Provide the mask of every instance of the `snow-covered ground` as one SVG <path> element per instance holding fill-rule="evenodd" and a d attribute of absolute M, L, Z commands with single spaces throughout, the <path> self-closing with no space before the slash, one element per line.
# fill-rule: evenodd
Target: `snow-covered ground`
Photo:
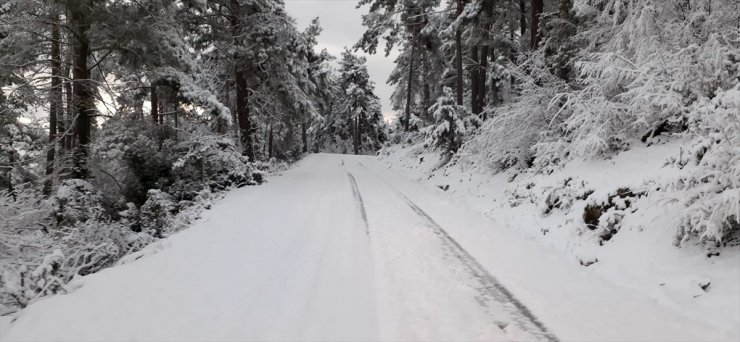
<path fill-rule="evenodd" d="M 683 302 L 672 303 L 653 292 L 617 283 L 613 279 L 644 281 L 646 264 L 635 270 L 619 272 L 619 267 L 634 267 L 646 242 L 635 238 L 635 257 L 618 250 L 598 254 L 599 262 L 586 269 L 561 251 L 523 237 L 520 232 L 540 228 L 510 229 L 518 213 L 526 215 L 519 224 L 535 224 L 541 214 L 533 207 L 519 206 L 520 213 L 501 210 L 484 215 L 468 206 L 491 201 L 471 199 L 507 190 L 506 179 L 472 176 L 468 183 L 478 185 L 458 188 L 460 197 L 419 183 L 390 170 L 374 158 L 323 154 L 309 156 L 279 177 L 272 177 L 266 185 L 233 190 L 189 229 L 168 238 L 152 249 L 158 252 L 81 279 L 73 293 L 46 298 L 18 313 L 10 325 L 0 333 L 0 340 L 160 340 L 546 340 L 738 340 L 738 329 L 727 324 L 737 317 L 738 306 L 727 304 L 710 313 L 697 304 L 693 308 L 707 316 L 681 310 Z M 653 282 L 664 281 L 663 291 L 682 291 L 680 280 L 663 271 L 668 257 L 690 269 L 706 269 L 713 288 L 695 299 L 708 306 L 717 304 L 710 298 L 738 299 L 730 273 L 718 278 L 710 262 L 694 257 L 685 249 L 670 255 L 665 252 L 643 255 L 644 263 L 657 265 Z M 733 254 L 712 259 L 717 269 L 736 271 L 727 267 Z M 611 267 L 616 257 L 624 257 L 626 263 Z M 684 272 L 687 284 L 694 280 L 691 273 Z M 419 170 L 416 177 L 429 170 Z"/>
<path fill-rule="evenodd" d="M 380 159 L 392 169 L 424 184 L 429 189 L 461 203 L 505 227 L 510 232 L 557 252 L 576 265 L 584 264 L 589 272 L 683 314 L 694 320 L 706 322 L 740 340 L 740 250 L 736 246 L 723 249 L 719 256 L 707 257 L 703 247 L 689 243 L 678 249 L 674 244 L 676 227 L 670 204 L 661 198 L 649 196 L 633 198 L 628 213 L 619 225 L 621 229 L 608 240 L 604 241 L 584 224 L 583 214 L 586 204 L 602 202 L 621 188 L 628 188 L 636 193 L 645 191 L 650 184 L 676 176 L 678 169 L 666 166 L 666 157 L 679 155 L 686 141 L 676 141 L 647 147 L 636 147 L 609 160 L 575 161 L 548 175 L 509 171 L 493 174 L 484 166 L 468 163 L 476 157 L 469 156 L 453 166 L 439 167 L 439 154 L 428 150 L 419 145 L 407 147 L 395 146 L 382 152 Z M 547 198 L 552 193 L 560 195 L 563 203 L 557 208 L 549 208 Z M 584 200 L 574 198 L 594 191 Z"/>

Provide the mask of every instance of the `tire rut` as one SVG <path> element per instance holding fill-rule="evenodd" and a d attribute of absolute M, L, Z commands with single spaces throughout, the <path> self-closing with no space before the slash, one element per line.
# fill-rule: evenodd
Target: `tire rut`
<path fill-rule="evenodd" d="M 553 342 L 559 342 L 558 338 L 553 334 L 533 315 L 531 311 L 492 275 L 439 224 L 427 213 L 409 198 L 378 175 L 374 171 L 360 163 L 358 164 L 383 182 L 385 186 L 402 198 L 409 208 L 426 223 L 427 227 L 441 240 L 450 254 L 461 263 L 479 286 L 474 287 L 479 294 L 476 299 L 480 305 L 487 309 L 492 316 L 504 314 L 509 317 L 493 317 L 497 324 L 502 329 L 512 323 L 516 323 L 526 333 L 538 339 Z"/>
<path fill-rule="evenodd" d="M 369 224 L 365 207 L 364 202 L 357 183 L 353 175 L 347 170 L 347 175 L 349 179 L 354 197 L 357 204 L 360 210 L 361 217 L 363 221 L 364 226 L 366 235 L 370 236 Z"/>

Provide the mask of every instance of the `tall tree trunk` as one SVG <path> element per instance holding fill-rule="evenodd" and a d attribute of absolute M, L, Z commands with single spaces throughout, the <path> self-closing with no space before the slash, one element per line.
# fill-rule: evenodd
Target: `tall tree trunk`
<path fill-rule="evenodd" d="M 17 200 L 17 196 L 13 182 L 13 172 L 15 168 L 16 159 L 15 158 L 16 150 L 10 147 L 9 152 L 9 166 L 7 174 L 9 183 L 8 188 L 8 194 L 12 197 L 13 201 Z"/>
<path fill-rule="evenodd" d="M 484 0 L 483 5 L 483 9 L 487 21 L 482 25 L 483 30 L 482 35 L 482 39 L 483 43 L 480 47 L 480 56 L 479 60 L 480 66 L 478 69 L 478 77 L 479 95 L 477 99 L 478 103 L 477 106 L 483 113 L 482 121 L 487 119 L 487 111 L 485 111 L 486 104 L 487 86 L 487 71 L 489 59 L 489 46 L 490 32 L 493 26 L 493 20 L 494 16 L 493 9 L 494 4 L 492 0 Z"/>
<path fill-rule="evenodd" d="M 73 99 L 76 111 L 76 117 L 75 124 L 77 136 L 77 145 L 75 150 L 74 161 L 73 177 L 85 179 L 89 177 L 89 172 L 87 164 L 91 134 L 91 128 L 92 118 L 95 112 L 93 87 L 90 78 L 90 71 L 87 64 L 90 53 L 89 41 L 87 36 L 90 25 L 89 13 L 93 5 L 90 1 L 80 0 L 71 6 L 69 21 L 74 37 L 74 60 L 73 75 L 74 87 Z"/>
<path fill-rule="evenodd" d="M 480 96 L 479 77 L 479 49 L 478 45 L 473 44 L 475 45 L 471 46 L 470 53 L 472 61 L 472 64 L 469 71 L 470 71 L 471 103 L 471 110 L 473 114 L 478 114 L 481 112 L 481 108 L 479 108 L 479 102 L 478 97 Z"/>
<path fill-rule="evenodd" d="M 407 84 L 407 88 L 405 112 L 404 127 L 405 131 L 409 131 L 411 115 L 411 104 L 412 94 L 413 74 L 414 64 L 413 66 L 416 43 L 415 42 L 415 37 L 414 37 L 411 45 L 411 49 L 409 57 L 409 61 L 408 65 L 409 69 Z"/>
<path fill-rule="evenodd" d="M 425 58 L 421 61 L 423 61 L 423 81 L 422 104 L 422 117 L 426 120 L 430 120 L 429 108 L 431 105 L 430 83 L 431 81 L 429 77 L 429 60 Z"/>
<path fill-rule="evenodd" d="M 249 97 L 247 65 L 248 61 L 241 60 L 237 52 L 234 57 L 234 72 L 236 87 L 236 108 L 240 137 L 244 155 L 248 157 L 250 161 L 254 161 L 254 152 L 252 142 L 252 130 L 249 115 Z M 241 6 L 238 0 L 230 0 L 231 12 L 231 32 L 234 40 L 235 48 L 240 48 L 238 38 L 242 35 Z"/>
<path fill-rule="evenodd" d="M 307 131 L 308 125 L 305 121 L 301 123 L 301 130 L 302 144 L 303 148 L 302 149 L 303 153 L 308 153 L 309 148 L 308 150 Z"/>
<path fill-rule="evenodd" d="M 354 154 L 357 155 L 359 154 L 360 135 L 359 122 L 359 115 L 353 120 L 353 124 L 354 128 L 353 140 Z"/>
<path fill-rule="evenodd" d="M 153 83 L 152 83 L 150 88 L 151 92 L 150 98 L 151 106 L 150 113 L 152 121 L 155 125 L 159 123 L 159 102 L 158 98 L 157 85 Z"/>
<path fill-rule="evenodd" d="M 543 11 L 544 4 L 542 0 L 532 0 L 532 8 L 531 27 L 530 31 L 531 35 L 531 49 L 534 50 L 538 48 L 541 38 L 541 33 L 539 27 L 540 17 Z"/>
<path fill-rule="evenodd" d="M 273 127 L 271 123 L 269 126 L 268 145 L 268 158 L 273 158 L 273 133 Z"/>
<path fill-rule="evenodd" d="M 460 27 L 458 27 L 455 33 L 455 63 L 457 71 L 456 80 L 456 85 L 457 105 L 463 106 L 463 74 L 462 51 L 462 44 L 461 37 L 462 31 Z M 457 8 L 456 13 L 458 17 L 462 14 L 463 6 L 462 0 L 456 0 Z"/>
<path fill-rule="evenodd" d="M 66 97 L 66 109 L 64 121 L 64 128 L 62 131 L 64 135 L 62 139 L 65 153 L 69 153 L 73 149 L 74 135 L 72 128 L 74 124 L 74 119 L 73 88 L 73 83 L 71 80 L 71 71 L 74 58 L 73 57 L 73 53 L 71 48 L 68 48 L 68 52 L 66 58 L 66 62 L 63 67 L 64 79 L 65 77 L 64 86 L 64 90 Z M 68 39 L 70 47 L 72 42 Z"/>
<path fill-rule="evenodd" d="M 60 75 L 61 71 L 60 31 L 59 26 L 59 15 L 55 4 L 52 4 L 52 13 L 50 17 L 52 25 L 51 32 L 51 80 L 50 99 L 49 122 L 49 143 L 47 148 L 46 169 L 46 178 L 44 184 L 43 193 L 50 196 L 53 184 L 54 167 L 57 144 L 58 130 L 58 120 L 61 116 L 62 100 L 62 87 Z"/>
<path fill-rule="evenodd" d="M 252 133 L 251 124 L 249 116 L 249 112 L 248 85 L 246 72 L 243 67 L 237 66 L 235 74 L 236 80 L 236 99 L 237 113 L 240 135 L 240 139 L 243 149 L 243 155 L 247 156 L 250 161 L 254 161 L 254 155 L 252 143 Z"/>
<path fill-rule="evenodd" d="M 526 8 L 526 4 L 525 0 L 519 0 L 520 20 L 519 18 L 520 30 L 520 34 L 523 38 L 525 34 L 527 29 L 527 23 L 526 16 L 527 12 Z"/>
<path fill-rule="evenodd" d="M 483 112 L 483 120 L 487 120 L 487 112 L 484 110 L 486 105 L 486 97 L 487 91 L 486 89 L 488 60 L 489 58 L 489 46 L 484 44 L 481 48 L 481 52 L 479 74 L 479 88 L 478 106 Z"/>

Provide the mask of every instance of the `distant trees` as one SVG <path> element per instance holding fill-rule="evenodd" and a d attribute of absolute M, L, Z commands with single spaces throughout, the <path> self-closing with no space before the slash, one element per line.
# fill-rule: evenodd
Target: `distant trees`
<path fill-rule="evenodd" d="M 304 32 L 299 32 L 280 1 L 265 0 L 184 1 L 180 3 L 163 0 L 132 2 L 97 0 L 47 2 L 11 0 L 0 7 L 0 43 L 3 52 L 0 58 L 5 106 L 14 106 L 17 110 L 45 108 L 48 114 L 43 122 L 48 131 L 43 191 L 48 195 L 52 193 L 56 183 L 63 178 L 95 178 L 95 166 L 90 164 L 90 153 L 99 124 L 113 116 L 125 116 L 129 119 L 144 120 L 144 111 L 154 125 L 181 129 L 185 121 L 196 119 L 211 126 L 215 134 L 235 135 L 241 152 L 252 161 L 274 157 L 292 159 L 307 151 L 323 113 L 331 111 L 338 105 L 334 72 L 326 64 L 332 57 L 314 50 L 321 30 L 317 20 Z M 225 129 L 232 123 L 236 130 Z"/>
<path fill-rule="evenodd" d="M 381 111 L 379 99 L 374 93 L 374 84 L 370 79 L 366 65 L 366 58 L 354 54 L 346 49 L 342 54 L 339 68 L 335 80 L 338 93 L 333 97 L 335 102 L 332 106 L 332 111 L 326 113 L 316 132 L 315 149 L 320 150 L 345 153 L 351 151 L 355 154 L 364 154 L 376 151 L 385 140 L 384 124 Z"/>

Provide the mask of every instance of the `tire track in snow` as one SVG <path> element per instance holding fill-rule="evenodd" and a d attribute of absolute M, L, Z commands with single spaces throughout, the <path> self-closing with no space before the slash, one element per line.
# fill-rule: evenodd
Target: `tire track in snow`
<path fill-rule="evenodd" d="M 521 302 L 489 272 L 466 250 L 453 238 L 447 233 L 445 229 L 428 214 L 403 193 L 391 185 L 376 173 L 361 163 L 357 164 L 365 169 L 382 182 L 391 190 L 404 200 L 411 210 L 424 220 L 435 235 L 440 238 L 451 254 L 467 269 L 470 274 L 481 286 L 475 288 L 480 294 L 476 300 L 483 306 L 497 314 L 504 313 L 510 316 L 511 321 L 517 323 L 524 332 L 532 335 L 536 338 L 552 342 L 559 342 L 558 338 L 547 329 L 532 313 L 525 305 Z M 501 322 L 497 319 L 497 324 L 502 323 L 500 327 L 504 329 L 513 322 Z M 355 178 L 350 175 L 353 182 Z"/>
<path fill-rule="evenodd" d="M 370 236 L 369 228 L 369 224 L 365 207 L 364 202 L 357 183 L 353 175 L 347 170 L 347 175 L 349 179 L 352 189 L 353 195 L 357 204 L 358 204 L 365 229 L 366 235 Z"/>

